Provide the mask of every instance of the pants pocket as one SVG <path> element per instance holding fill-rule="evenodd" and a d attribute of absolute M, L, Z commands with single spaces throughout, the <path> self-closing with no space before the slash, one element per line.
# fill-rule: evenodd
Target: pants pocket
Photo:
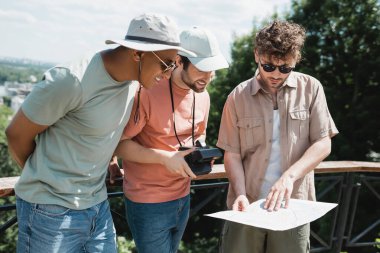
<path fill-rule="evenodd" d="M 59 205 L 51 204 L 36 204 L 34 209 L 35 209 L 36 212 L 49 216 L 61 216 L 67 214 L 71 209 Z"/>

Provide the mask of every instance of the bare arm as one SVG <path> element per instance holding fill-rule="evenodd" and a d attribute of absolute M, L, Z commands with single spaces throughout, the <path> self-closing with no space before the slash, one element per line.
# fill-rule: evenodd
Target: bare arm
<path fill-rule="evenodd" d="M 233 190 L 237 197 L 232 207 L 233 210 L 245 211 L 249 203 L 249 202 L 246 196 L 245 182 L 245 178 L 241 155 L 237 153 L 234 153 L 226 151 L 224 155 L 224 161 L 226 173 Z"/>
<path fill-rule="evenodd" d="M 117 157 L 115 156 L 113 156 L 110 161 L 108 171 L 109 169 L 109 176 L 110 184 L 114 184 L 117 177 L 120 177 L 124 175 L 123 170 L 119 168 Z"/>
<path fill-rule="evenodd" d="M 35 148 L 35 137 L 40 133 L 47 129 L 49 127 L 42 125 L 36 124 L 29 120 L 25 115 L 21 108 L 16 114 L 10 123 L 5 132 L 7 137 L 8 143 L 8 147 L 11 155 L 18 165 L 23 168 L 28 158 L 33 152 Z"/>
<path fill-rule="evenodd" d="M 193 149 L 182 151 L 168 151 L 143 147 L 143 146 L 133 141 L 133 140 L 128 139 L 120 142 L 117 147 L 115 151 L 115 155 L 121 158 L 132 162 L 145 163 L 154 163 L 164 165 L 170 172 L 182 175 L 183 177 L 187 177 L 196 178 L 195 174 L 191 170 L 184 159 L 184 155 L 185 156 L 193 151 Z"/>
<path fill-rule="evenodd" d="M 289 200 L 293 190 L 293 185 L 295 181 L 303 177 L 312 170 L 325 158 L 330 154 L 331 150 L 331 138 L 328 136 L 319 140 L 313 144 L 305 151 L 304 155 L 287 170 L 283 174 L 277 182 L 273 186 L 270 192 L 267 197 L 264 207 L 270 211 L 274 210 L 277 211 L 281 207 L 281 203 L 285 198 L 285 208 L 288 208 Z"/>

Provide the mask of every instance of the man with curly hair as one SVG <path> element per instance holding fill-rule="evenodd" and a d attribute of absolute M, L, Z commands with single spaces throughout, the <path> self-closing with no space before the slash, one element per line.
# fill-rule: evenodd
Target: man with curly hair
<path fill-rule="evenodd" d="M 225 150 L 224 163 L 230 183 L 227 199 L 227 205 L 229 209 L 245 211 L 250 203 L 260 199 L 265 199 L 263 207 L 269 211 L 277 211 L 280 207 L 288 208 L 290 198 L 309 200 L 315 200 L 314 174 L 313 169 L 331 152 L 331 139 L 338 131 L 330 115 L 321 83 L 316 79 L 308 75 L 293 71 L 296 65 L 301 60 L 301 52 L 305 39 L 305 29 L 297 24 L 284 21 L 275 21 L 256 33 L 254 55 L 258 68 L 254 77 L 238 85 L 229 95 L 224 107 L 217 146 Z M 286 252 L 299 253 L 309 252 L 310 246 L 309 240 L 310 230 L 309 224 L 285 231 L 276 231 L 248 226 L 227 221 L 223 230 L 220 252 L 280 253 Z"/>

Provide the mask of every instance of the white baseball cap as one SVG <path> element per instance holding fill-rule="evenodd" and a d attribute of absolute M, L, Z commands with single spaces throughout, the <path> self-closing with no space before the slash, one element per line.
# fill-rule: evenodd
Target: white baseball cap
<path fill-rule="evenodd" d="M 178 54 L 187 57 L 194 66 L 198 69 L 202 71 L 212 71 L 230 67 L 227 61 L 220 51 L 216 37 L 209 31 L 203 28 L 197 27 L 196 26 L 188 30 L 183 31 L 180 35 L 181 46 L 187 50 L 194 52 L 196 56 L 189 54 L 185 52 L 178 52 Z"/>
<path fill-rule="evenodd" d="M 183 49 L 180 45 L 179 33 L 177 26 L 173 20 L 166 16 L 157 14 L 143 14 L 131 20 L 127 33 L 124 40 L 106 40 L 105 44 L 118 44 L 125 47 L 141 51 L 159 51 L 173 49 L 185 52 L 190 55 L 195 56 L 195 54 L 188 50 Z"/>

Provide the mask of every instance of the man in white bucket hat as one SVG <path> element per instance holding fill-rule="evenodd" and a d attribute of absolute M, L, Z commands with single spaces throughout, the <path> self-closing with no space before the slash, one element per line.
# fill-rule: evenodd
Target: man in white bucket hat
<path fill-rule="evenodd" d="M 135 119 L 130 119 L 124 131 L 122 139 L 116 150 L 116 154 L 123 159 L 124 179 L 124 187 L 127 220 L 139 253 L 158 252 L 168 253 L 177 251 L 180 241 L 185 229 L 189 215 L 190 203 L 190 178 L 196 177 L 183 157 L 194 150 L 178 151 L 179 147 L 192 147 L 197 140 L 205 140 L 210 101 L 209 95 L 205 89 L 210 82 L 213 71 L 229 67 L 228 63 L 221 53 L 215 36 L 207 30 L 199 27 L 194 27 L 181 33 L 181 45 L 186 49 L 194 52 L 196 57 L 186 52 L 180 52 L 176 59 L 177 66 L 172 73 L 170 80 L 161 80 L 158 85 L 150 89 L 141 88 L 140 101 L 136 98 L 132 112 L 140 115 Z"/>
<path fill-rule="evenodd" d="M 168 17 L 152 14 L 146 14 L 135 18 L 130 23 L 125 40 L 110 40 L 106 42 L 120 44 L 116 48 L 99 52 L 89 58 L 73 64 L 55 67 L 46 72 L 42 81 L 36 85 L 6 130 L 10 151 L 13 157 L 23 170 L 15 189 L 17 197 L 17 210 L 19 233 L 16 252 L 117 252 L 115 231 L 107 199 L 105 180 L 110 159 L 120 139 L 125 125 L 129 119 L 136 90 L 140 85 L 149 88 L 163 79 L 169 78 L 175 64 L 177 50 L 182 50 L 176 25 Z"/>

